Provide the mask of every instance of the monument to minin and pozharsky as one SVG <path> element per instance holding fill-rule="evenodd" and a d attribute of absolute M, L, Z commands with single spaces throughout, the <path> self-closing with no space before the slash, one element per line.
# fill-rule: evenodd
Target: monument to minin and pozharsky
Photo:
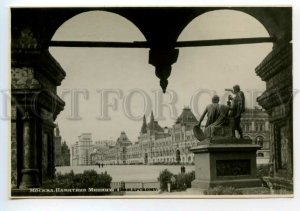
<path fill-rule="evenodd" d="M 235 85 L 232 90 L 226 90 L 234 92 L 235 97 L 229 95 L 227 105 L 223 105 L 219 104 L 219 97 L 215 95 L 212 99 L 212 103 L 207 106 L 201 117 L 198 125 L 194 127 L 194 136 L 200 141 L 197 147 L 190 148 L 195 155 L 194 159 L 195 165 L 195 179 L 192 183 L 192 188 L 205 189 L 217 186 L 230 186 L 238 188 L 260 187 L 261 182 L 256 176 L 256 151 L 261 147 L 252 143 L 251 139 L 244 139 L 240 123 L 241 114 L 245 111 L 245 100 L 243 92 L 240 89 L 239 85 Z M 200 129 L 201 122 L 207 114 L 207 119 L 204 132 Z M 236 132 L 238 132 L 238 139 L 236 136 Z"/>

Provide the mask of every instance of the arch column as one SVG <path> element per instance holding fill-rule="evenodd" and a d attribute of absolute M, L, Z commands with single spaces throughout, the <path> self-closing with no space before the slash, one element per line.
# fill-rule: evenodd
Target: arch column
<path fill-rule="evenodd" d="M 269 119 L 271 138 L 270 137 L 271 159 L 272 167 L 270 171 L 271 176 L 280 177 L 292 181 L 293 175 L 293 120 L 293 101 L 292 68 L 292 43 L 278 43 L 275 47 L 256 69 L 256 73 L 266 82 L 267 88 L 265 92 L 261 96 L 257 98 L 258 103 L 265 109 L 269 115 Z"/>
<path fill-rule="evenodd" d="M 22 119 L 23 119 L 23 161 L 21 173 L 22 173 L 20 188 L 23 189 L 30 188 L 39 187 L 40 185 L 38 177 L 39 171 L 37 167 L 37 151 L 36 147 L 37 143 L 36 128 L 36 120 L 35 118 L 30 111 L 25 111 L 25 113 Z"/>
<path fill-rule="evenodd" d="M 35 187 L 39 187 L 45 178 L 42 174 L 43 163 L 50 161 L 46 168 L 47 176 L 53 177 L 54 173 L 54 151 L 53 136 L 54 122 L 57 116 L 64 106 L 64 103 L 57 95 L 56 87 L 59 86 L 65 75 L 65 73 L 60 66 L 49 53 L 48 50 L 42 47 L 42 40 L 38 40 L 43 36 L 39 35 L 37 30 L 33 30 L 30 25 L 25 25 L 21 27 L 14 27 L 12 33 L 11 66 L 11 90 L 12 98 L 11 105 L 13 117 L 11 122 L 12 128 L 12 152 L 17 151 L 17 155 L 12 157 L 11 173 L 13 177 L 12 184 L 13 190 L 17 188 L 24 189 Z M 46 141 L 49 145 L 43 146 L 44 137 L 45 132 L 47 134 Z M 42 154 L 42 147 L 46 147 L 47 154 Z"/>

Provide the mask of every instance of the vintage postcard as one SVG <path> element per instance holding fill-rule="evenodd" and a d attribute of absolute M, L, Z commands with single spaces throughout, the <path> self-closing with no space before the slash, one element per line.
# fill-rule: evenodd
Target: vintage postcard
<path fill-rule="evenodd" d="M 11 90 L 2 96 L 11 101 L 11 113 L 4 117 L 11 120 L 10 161 L 10 189 L 12 198 L 67 197 L 106 198 L 210 198 L 293 197 L 293 104 L 292 7 L 287 6 L 275 7 L 197 7 L 11 7 Z"/>

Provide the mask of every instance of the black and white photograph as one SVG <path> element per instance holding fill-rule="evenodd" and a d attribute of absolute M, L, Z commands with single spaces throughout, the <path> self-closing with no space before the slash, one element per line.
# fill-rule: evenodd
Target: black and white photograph
<path fill-rule="evenodd" d="M 221 6 L 211 6 L 75 7 L 10 7 L 10 90 L 1 92 L 2 99 L 9 106 L 0 115 L 10 123 L 9 152 L 9 190 L 11 198 L 168 198 L 292 198 L 294 194 L 293 102 L 295 93 L 293 85 L 293 6 Z"/>

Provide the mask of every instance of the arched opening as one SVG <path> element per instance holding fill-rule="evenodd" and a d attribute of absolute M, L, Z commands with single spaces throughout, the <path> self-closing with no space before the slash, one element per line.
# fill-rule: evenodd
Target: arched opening
<path fill-rule="evenodd" d="M 173 65 L 173 74 L 169 77 L 173 82 L 168 87 L 177 91 L 182 96 L 190 96 L 185 98 L 185 102 L 189 102 L 194 114 L 199 117 L 207 104 L 211 103 L 211 98 L 213 94 L 218 94 L 221 99 L 221 103 L 226 104 L 228 92 L 225 92 L 225 88 L 232 88 L 234 84 L 239 84 L 246 97 L 246 107 L 251 108 L 258 105 L 256 99 L 266 88 L 266 84 L 256 75 L 255 70 L 257 66 L 266 56 L 272 49 L 273 44 L 269 43 L 262 43 L 258 44 L 231 45 L 196 47 L 181 48 L 177 63 Z M 232 10 L 215 10 L 203 14 L 197 17 L 187 25 L 180 35 L 177 41 L 200 40 L 229 39 L 259 37 L 269 37 L 268 32 L 260 22 L 251 16 L 243 12 Z M 189 99 L 192 92 L 195 95 L 201 93 L 197 103 Z M 186 89 L 178 90 L 180 86 Z"/>
<path fill-rule="evenodd" d="M 123 129 L 132 142 L 138 132 L 136 128 L 140 127 L 140 120 L 145 112 L 150 114 L 150 109 L 146 107 L 144 100 L 143 92 L 149 93 L 155 86 L 156 78 L 152 77 L 151 66 L 147 64 L 148 56 L 148 49 L 124 48 L 97 48 L 75 47 L 50 47 L 49 51 L 66 72 L 66 77 L 57 90 L 58 94 L 66 103 L 65 108 L 60 114 L 56 120 L 61 130 L 61 136 L 66 138 L 68 145 L 71 146 L 77 141 L 79 135 L 86 132 L 91 133 L 93 140 L 116 140 Z M 123 42 L 146 41 L 140 30 L 132 23 L 123 17 L 114 13 L 101 11 L 89 11 L 77 15 L 63 23 L 57 30 L 52 39 L 54 41 L 114 41 Z M 78 91 L 78 100 L 73 101 L 71 95 Z M 137 91 L 130 96 L 131 90 L 135 90 L 137 87 L 144 92 Z M 103 98 L 104 92 L 109 93 L 107 99 Z M 140 80 L 133 80 L 133 76 L 138 79 Z M 145 164 L 148 158 L 144 157 Z M 121 159 L 125 152 L 122 152 Z M 114 103 L 116 107 L 110 105 Z M 73 109 L 77 107 L 77 112 Z"/>
<path fill-rule="evenodd" d="M 116 13 L 98 10 L 93 11 L 89 11 L 80 13 L 69 19 L 64 22 L 55 32 L 52 38 L 52 41 L 111 41 L 122 41 L 126 42 L 135 41 L 145 41 L 145 38 L 141 31 L 129 20 L 122 16 Z M 130 30 L 131 34 L 127 34 Z"/>

